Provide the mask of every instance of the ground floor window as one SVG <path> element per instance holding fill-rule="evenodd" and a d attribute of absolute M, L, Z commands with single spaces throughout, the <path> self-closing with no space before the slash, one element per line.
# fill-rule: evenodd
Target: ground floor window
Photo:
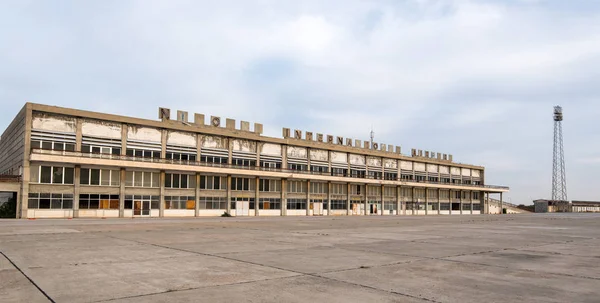
<path fill-rule="evenodd" d="M 135 209 L 139 206 L 145 209 L 145 206 L 149 206 L 149 209 L 159 209 L 159 205 L 160 197 L 152 195 L 126 195 L 124 200 L 124 209 Z"/>
<path fill-rule="evenodd" d="M 261 198 L 259 204 L 259 209 L 270 209 L 272 210 L 281 209 L 281 199 L 279 198 Z"/>
<path fill-rule="evenodd" d="M 396 201 L 395 201 L 389 200 L 391 201 L 385 201 L 384 204 L 384 210 L 397 210 L 397 206 Z"/>
<path fill-rule="evenodd" d="M 119 195 L 95 194 L 79 194 L 79 209 L 119 209 Z"/>
<path fill-rule="evenodd" d="M 460 203 L 452 203 L 452 205 L 451 206 L 453 211 L 459 211 L 460 209 Z"/>
<path fill-rule="evenodd" d="M 186 209 L 191 210 L 195 209 L 195 197 L 193 196 L 165 196 L 164 201 L 165 205 L 165 209 Z"/>
<path fill-rule="evenodd" d="M 480 211 L 481 209 L 480 204 L 478 203 L 474 204 L 473 205 L 473 210 L 476 211 Z"/>
<path fill-rule="evenodd" d="M 305 210 L 306 208 L 306 199 L 287 199 L 287 209 L 294 210 Z"/>
<path fill-rule="evenodd" d="M 462 206 L 462 210 L 466 210 L 470 211 L 471 209 L 471 204 L 469 203 L 463 203 Z"/>
<path fill-rule="evenodd" d="M 45 193 L 29 193 L 28 208 L 33 209 L 73 209 L 73 194 L 67 194 Z"/>
<path fill-rule="evenodd" d="M 227 198 L 223 197 L 200 197 L 199 202 L 199 208 L 202 209 L 209 209 L 226 210 L 227 208 Z"/>
<path fill-rule="evenodd" d="M 413 202 L 406 202 L 406 210 L 412 210 L 416 209 L 416 205 L 415 204 L 417 203 Z"/>
<path fill-rule="evenodd" d="M 449 210 L 450 208 L 450 203 L 440 203 L 440 210 Z"/>
<path fill-rule="evenodd" d="M 346 209 L 347 201 L 348 200 L 342 199 L 332 199 L 331 202 L 331 209 L 334 210 L 344 210 Z"/>
<path fill-rule="evenodd" d="M 248 209 L 252 210 L 255 209 L 255 198 L 248 198 L 236 197 L 232 197 L 231 200 L 231 209 L 237 209 L 237 202 L 248 202 L 249 206 L 248 205 Z"/>

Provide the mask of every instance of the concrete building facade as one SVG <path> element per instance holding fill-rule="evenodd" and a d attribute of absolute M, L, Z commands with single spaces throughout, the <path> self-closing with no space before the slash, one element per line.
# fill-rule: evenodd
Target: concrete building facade
<path fill-rule="evenodd" d="M 2 135 L 0 142 L 0 172 L 5 175 L 19 175 L 17 218 L 42 218 L 219 216 L 226 212 L 234 216 L 391 215 L 451 215 L 488 213 L 488 195 L 507 193 L 508 187 L 486 185 L 484 167 L 453 162 L 451 155 L 413 150 L 411 156 L 401 154 L 400 147 L 283 128 L 283 138 L 262 136 L 262 124 L 255 123 L 252 131 L 249 122 L 242 121 L 238 128 L 234 119 L 227 119 L 223 128 L 220 117 L 211 117 L 206 124 L 204 114 L 195 114 L 193 122 L 188 121 L 188 112 L 177 111 L 177 120 L 171 120 L 169 109 L 159 108 L 159 121 L 27 103 Z"/>

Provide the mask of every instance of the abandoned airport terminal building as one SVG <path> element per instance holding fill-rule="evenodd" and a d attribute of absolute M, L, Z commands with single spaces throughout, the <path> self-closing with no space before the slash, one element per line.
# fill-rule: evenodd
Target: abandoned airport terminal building
<path fill-rule="evenodd" d="M 18 218 L 150 217 L 217 216 L 227 213 L 234 216 L 384 215 L 449 215 L 489 213 L 489 195 L 507 193 L 508 187 L 486 185 L 484 167 L 457 163 L 449 155 L 412 149 L 410 155 L 401 154 L 401 147 L 283 128 L 283 138 L 263 136 L 261 124 L 241 121 L 238 128 L 235 120 L 227 118 L 223 126 L 219 117 L 206 118 L 201 114 L 195 114 L 193 122 L 188 120 L 187 112 L 177 111 L 177 118 L 172 121 L 169 109 L 160 108 L 158 120 L 141 119 L 37 104 L 27 103 L 8 127 L 0 139 L 0 172 L 6 182 L 0 182 L 1 191 L 16 191 Z"/>

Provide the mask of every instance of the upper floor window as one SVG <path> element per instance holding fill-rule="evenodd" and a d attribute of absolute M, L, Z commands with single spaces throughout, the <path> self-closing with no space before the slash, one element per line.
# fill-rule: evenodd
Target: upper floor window
<path fill-rule="evenodd" d="M 52 140 L 37 140 L 33 139 L 35 140 L 31 140 L 31 148 L 34 149 L 56 150 L 61 151 L 74 151 L 75 149 L 75 143 L 64 142 L 60 141 Z"/>
<path fill-rule="evenodd" d="M 317 182 L 311 182 L 310 188 L 310 192 L 313 193 L 327 193 L 328 191 L 328 185 L 327 183 Z"/>
<path fill-rule="evenodd" d="M 256 166 L 256 160 L 241 159 L 233 158 L 232 161 L 232 165 L 241 166 L 252 167 Z"/>
<path fill-rule="evenodd" d="M 236 177 L 232 177 L 231 180 L 231 189 L 237 191 L 250 191 L 255 189 L 255 184 L 254 179 L 248 178 Z"/>
<path fill-rule="evenodd" d="M 364 185 L 362 185 L 352 184 L 350 188 L 351 188 L 351 194 L 354 195 L 363 195 L 364 193 Z"/>
<path fill-rule="evenodd" d="M 280 169 L 282 166 L 281 162 L 267 161 L 262 161 L 261 159 L 260 164 L 260 166 L 265 168 Z"/>
<path fill-rule="evenodd" d="M 148 150 L 132 148 L 127 148 L 126 153 L 127 156 L 142 158 L 160 158 L 162 152 L 158 151 Z"/>
<path fill-rule="evenodd" d="M 304 164 L 288 163 L 288 169 L 292 170 L 307 171 L 308 169 L 308 165 Z"/>
<path fill-rule="evenodd" d="M 82 148 L 81 149 L 82 153 L 104 154 L 108 154 L 119 155 L 121 154 L 121 148 L 115 147 L 101 146 L 86 144 L 82 144 Z"/>
<path fill-rule="evenodd" d="M 288 181 L 287 183 L 287 187 L 288 193 L 306 193 L 307 185 L 308 184 L 304 181 Z"/>
<path fill-rule="evenodd" d="M 259 182 L 259 191 L 268 192 L 277 192 L 281 191 L 281 182 L 280 180 L 266 179 L 260 179 Z"/>
<path fill-rule="evenodd" d="M 365 170 L 361 170 L 351 169 L 350 173 L 351 175 L 351 177 L 358 178 L 365 178 L 366 173 Z"/>
<path fill-rule="evenodd" d="M 180 188 L 184 189 L 191 188 L 195 188 L 196 184 L 196 175 L 178 174 L 166 173 L 165 176 L 165 187 L 170 188 Z"/>
<path fill-rule="evenodd" d="M 192 162 L 196 161 L 196 156 L 195 154 L 183 153 L 170 152 L 166 152 L 165 156 L 167 160 L 168 159 L 173 160 L 188 161 L 192 161 Z"/>
<path fill-rule="evenodd" d="M 327 166 L 323 166 L 311 165 L 311 171 L 314 172 L 323 173 L 327 173 L 329 172 L 329 168 Z"/>
<path fill-rule="evenodd" d="M 332 183 L 331 186 L 331 193 L 334 194 L 344 195 L 347 194 L 347 185 L 345 184 L 340 184 Z"/>
<path fill-rule="evenodd" d="M 384 175 L 384 179 L 387 180 L 397 180 L 398 178 L 398 174 L 396 173 L 392 173 L 386 172 Z"/>
<path fill-rule="evenodd" d="M 156 172 L 142 171 L 126 171 L 126 186 L 135 187 L 160 187 L 160 173 Z"/>
<path fill-rule="evenodd" d="M 369 171 L 368 174 L 369 178 L 372 179 L 382 179 L 382 172 L 380 171 Z"/>
<path fill-rule="evenodd" d="M 48 166 L 44 166 L 32 165 L 30 169 L 31 169 L 31 182 L 37 183 L 50 184 L 73 184 L 74 180 L 74 168 L 70 167 Z"/>
<path fill-rule="evenodd" d="M 201 155 L 200 160 L 201 162 L 212 163 L 227 164 L 227 157 L 211 156 Z"/>
<path fill-rule="evenodd" d="M 114 186 L 118 186 L 120 183 L 120 171 L 118 170 L 103 169 L 85 168 L 80 168 L 80 185 L 91 185 Z"/>
<path fill-rule="evenodd" d="M 227 177 L 221 176 L 207 176 L 201 175 L 200 178 L 200 189 L 211 190 L 226 190 L 227 186 Z"/>
<path fill-rule="evenodd" d="M 341 168 L 332 168 L 332 176 L 347 176 L 347 169 Z"/>

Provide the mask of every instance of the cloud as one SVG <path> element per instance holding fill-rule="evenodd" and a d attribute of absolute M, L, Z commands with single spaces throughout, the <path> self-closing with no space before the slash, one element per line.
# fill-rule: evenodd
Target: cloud
<path fill-rule="evenodd" d="M 279 136 L 283 126 L 366 140 L 372 125 L 378 142 L 402 146 L 405 152 L 413 147 L 453 154 L 457 161 L 486 166 L 486 181 L 511 186 L 512 201 L 528 202 L 529 197 L 548 197 L 552 152 L 552 105 L 561 104 L 565 109 L 565 147 L 569 180 L 578 180 L 570 196 L 585 200 L 600 195 L 586 159 L 595 159 L 600 142 L 595 121 L 600 108 L 597 80 L 600 67 L 600 6 L 592 1 L 509 1 L 429 0 L 233 1 L 210 2 L 181 0 L 173 1 L 107 1 L 88 3 L 67 0 L 58 4 L 35 1 L 2 1 L 0 8 L 0 101 L 6 110 L 2 113 L 6 126 L 25 101 L 31 101 L 154 119 L 159 106 L 264 123 L 266 135 Z"/>

